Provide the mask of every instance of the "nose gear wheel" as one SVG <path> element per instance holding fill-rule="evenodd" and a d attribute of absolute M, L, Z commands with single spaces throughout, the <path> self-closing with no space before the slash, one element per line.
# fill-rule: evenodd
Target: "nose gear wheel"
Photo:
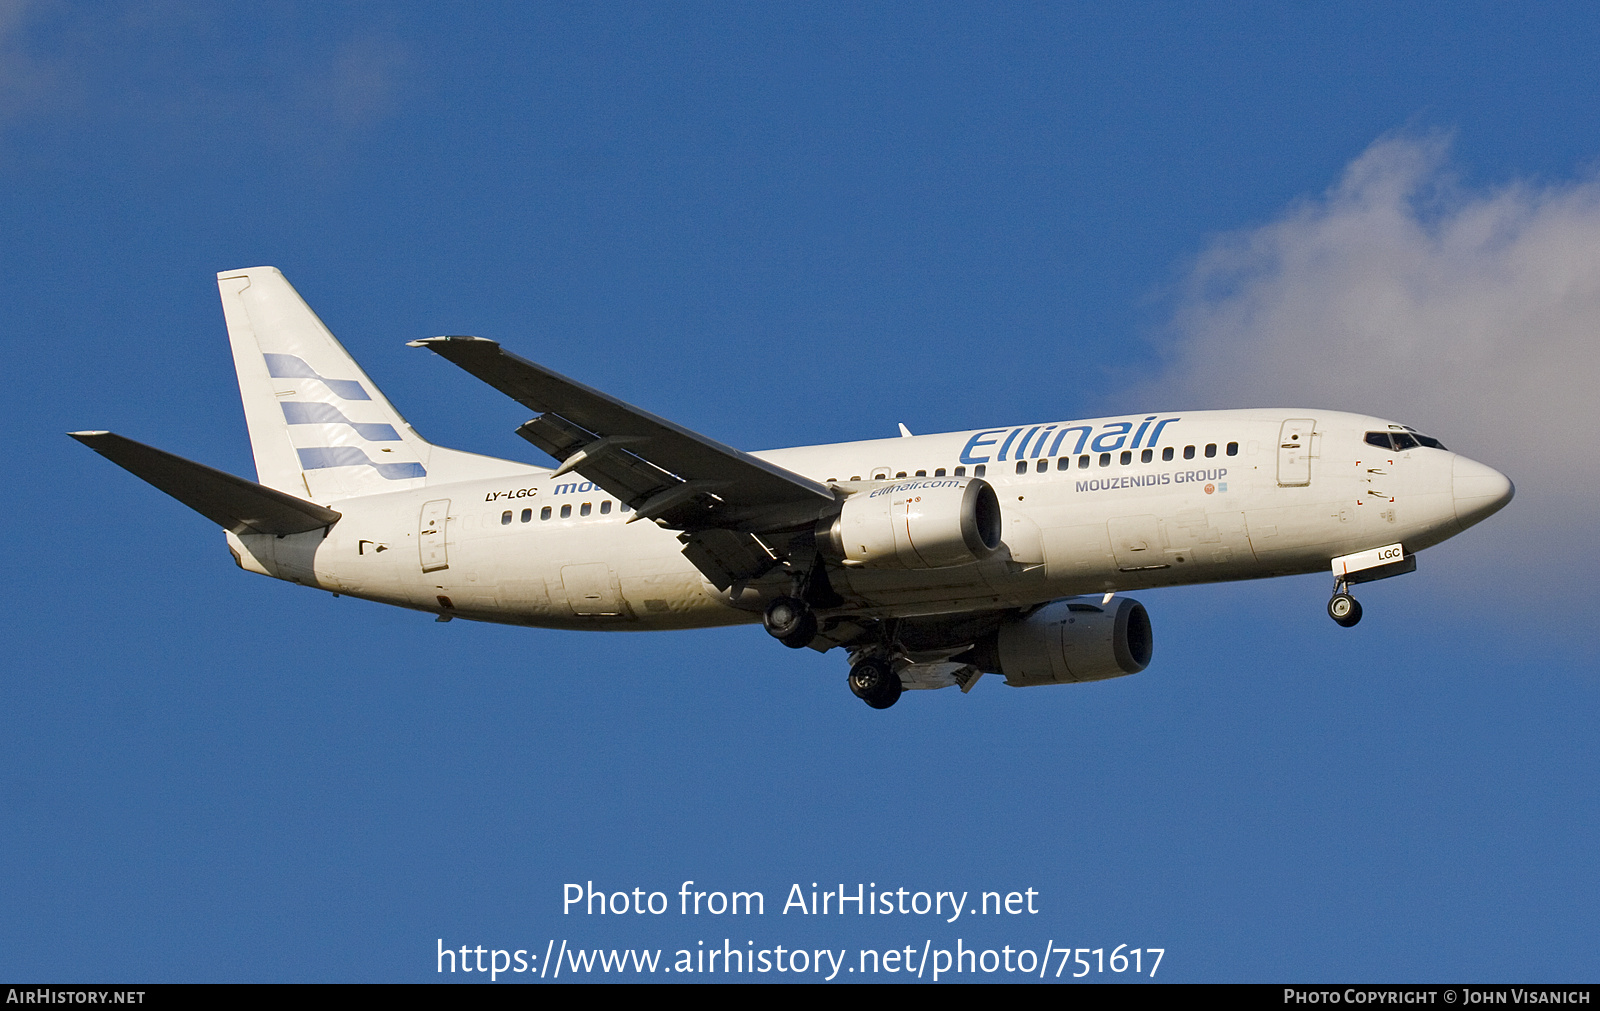
<path fill-rule="evenodd" d="M 1343 627 L 1352 627 L 1360 621 L 1362 616 L 1362 609 L 1360 604 L 1354 597 L 1341 589 L 1333 595 L 1326 608 L 1331 619 Z"/>

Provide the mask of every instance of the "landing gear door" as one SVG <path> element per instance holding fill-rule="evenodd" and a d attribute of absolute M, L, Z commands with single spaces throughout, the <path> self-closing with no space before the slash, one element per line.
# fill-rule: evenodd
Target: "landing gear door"
<path fill-rule="evenodd" d="M 1311 484 L 1312 439 L 1315 424 L 1313 419 L 1290 419 L 1283 422 L 1280 432 L 1278 455 L 1278 484 L 1282 487 L 1302 487 Z"/>
<path fill-rule="evenodd" d="M 431 572 L 448 568 L 446 529 L 450 500 L 436 500 L 424 503 L 419 522 L 419 548 L 422 572 Z"/>

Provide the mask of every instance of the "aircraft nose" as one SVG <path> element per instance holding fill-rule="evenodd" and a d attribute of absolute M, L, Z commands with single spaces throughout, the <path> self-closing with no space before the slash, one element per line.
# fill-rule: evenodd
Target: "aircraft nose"
<path fill-rule="evenodd" d="M 1453 462 L 1452 482 L 1456 516 L 1459 524 L 1463 529 L 1481 521 L 1505 506 L 1514 496 L 1514 485 L 1505 475 L 1485 465 L 1458 455 Z"/>

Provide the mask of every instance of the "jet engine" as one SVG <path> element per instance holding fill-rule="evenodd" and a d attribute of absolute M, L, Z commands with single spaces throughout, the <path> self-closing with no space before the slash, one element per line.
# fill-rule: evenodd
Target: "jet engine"
<path fill-rule="evenodd" d="M 846 499 L 839 514 L 818 523 L 817 541 L 826 555 L 843 564 L 888 569 L 930 569 L 971 563 L 991 557 L 1001 546 L 1001 517 L 998 499 L 992 487 L 982 479 L 937 477 L 895 481 L 855 493 Z"/>
<path fill-rule="evenodd" d="M 1151 624 L 1145 606 L 1130 598 L 1120 597 L 1105 605 L 1078 598 L 1050 603 L 1026 615 L 1007 620 L 970 650 L 952 660 L 973 664 L 983 671 L 1003 675 L 1010 686 L 1027 686 L 1100 680 L 1140 672 L 1148 666 L 1152 656 L 1153 641 Z"/>

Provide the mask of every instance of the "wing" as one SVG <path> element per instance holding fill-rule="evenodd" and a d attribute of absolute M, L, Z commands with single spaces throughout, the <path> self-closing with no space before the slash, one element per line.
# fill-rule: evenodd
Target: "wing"
<path fill-rule="evenodd" d="M 435 352 L 539 414 L 516 433 L 561 462 L 554 475 L 575 471 L 629 505 L 638 518 L 684 532 L 685 553 L 719 588 L 759 574 L 777 563 L 783 534 L 809 533 L 819 516 L 837 501 L 829 487 L 720 443 L 503 350 L 497 342 L 477 337 L 443 336 L 410 343 Z"/>

